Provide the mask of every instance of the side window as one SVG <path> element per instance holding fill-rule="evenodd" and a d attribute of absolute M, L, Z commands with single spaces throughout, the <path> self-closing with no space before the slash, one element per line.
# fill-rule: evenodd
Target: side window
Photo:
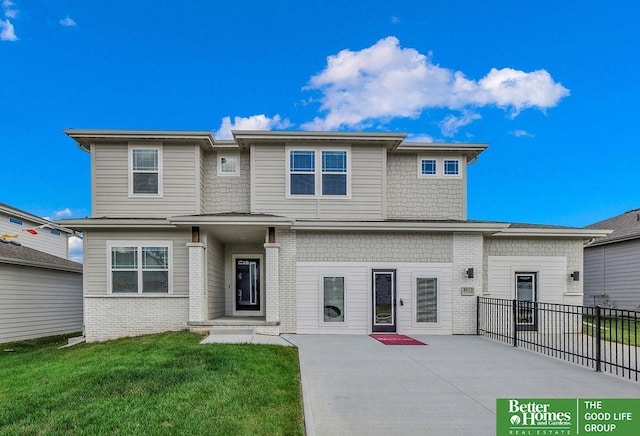
<path fill-rule="evenodd" d="M 239 175 L 239 155 L 235 153 L 218 153 L 218 176 L 235 176 Z"/>
<path fill-rule="evenodd" d="M 323 315 L 322 319 L 324 323 L 345 323 L 345 277 L 322 277 L 322 291 L 323 311 Z"/>
<path fill-rule="evenodd" d="M 444 175 L 458 175 L 459 173 L 459 160 L 455 159 L 456 160 L 444 160 Z"/>
<path fill-rule="evenodd" d="M 417 162 L 417 178 L 442 178 L 453 177 L 451 178 L 461 177 L 463 171 L 461 159 L 454 157 L 443 157 L 424 155 L 419 155 Z"/>
<path fill-rule="evenodd" d="M 148 195 L 157 196 L 162 194 L 161 171 L 161 152 L 160 148 L 144 147 L 146 148 L 131 148 L 130 159 L 130 195 Z"/>
<path fill-rule="evenodd" d="M 418 277 L 415 284 L 416 288 L 415 315 L 416 322 L 421 323 L 434 323 L 438 322 L 438 282 L 437 278 Z"/>
<path fill-rule="evenodd" d="M 311 150 L 291 150 L 289 163 L 290 165 L 290 186 L 290 195 L 315 195 L 315 151 Z"/>
<path fill-rule="evenodd" d="M 347 151 L 322 151 L 322 195 L 347 195 Z"/>
<path fill-rule="evenodd" d="M 421 174 L 424 175 L 436 175 L 437 168 L 435 159 L 422 159 L 421 162 Z"/>

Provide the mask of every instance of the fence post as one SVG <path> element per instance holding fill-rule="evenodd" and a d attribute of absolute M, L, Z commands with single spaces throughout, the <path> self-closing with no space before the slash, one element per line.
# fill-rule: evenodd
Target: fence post
<path fill-rule="evenodd" d="M 596 366 L 596 372 L 601 372 L 601 308 L 598 304 L 596 307 L 596 348 L 595 352 Z"/>
<path fill-rule="evenodd" d="M 517 301 L 515 298 L 513 301 L 512 328 L 513 326 L 513 346 L 517 348 Z"/>
<path fill-rule="evenodd" d="M 476 302 L 477 300 L 476 311 L 476 335 L 480 335 L 480 296 L 477 296 Z"/>

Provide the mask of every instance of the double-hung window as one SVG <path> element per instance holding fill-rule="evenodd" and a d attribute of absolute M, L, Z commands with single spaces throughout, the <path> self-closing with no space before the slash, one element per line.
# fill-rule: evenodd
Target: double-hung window
<path fill-rule="evenodd" d="M 109 244 L 110 292 L 115 294 L 120 293 L 169 293 L 171 286 L 170 272 L 171 244 L 166 242 L 153 242 L 151 243 L 127 243 Z"/>
<path fill-rule="evenodd" d="M 158 196 L 162 195 L 162 185 L 161 176 L 162 160 L 161 149 L 158 147 L 130 147 L 130 195 L 137 195 Z"/>
<path fill-rule="evenodd" d="M 288 151 L 288 196 L 348 196 L 349 172 L 349 154 L 347 150 L 313 150 L 305 149 L 297 150 L 293 149 Z"/>

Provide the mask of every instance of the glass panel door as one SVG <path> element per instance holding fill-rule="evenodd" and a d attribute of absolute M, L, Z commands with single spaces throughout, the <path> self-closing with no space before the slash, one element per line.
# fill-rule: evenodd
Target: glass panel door
<path fill-rule="evenodd" d="M 374 270 L 372 279 L 373 285 L 373 307 L 372 332 L 396 332 L 395 317 L 395 270 Z"/>
<path fill-rule="evenodd" d="M 537 314 L 535 305 L 536 301 L 536 273 L 516 273 L 516 287 L 515 294 L 517 302 L 516 325 L 520 330 L 537 330 Z"/>
<path fill-rule="evenodd" d="M 244 310 L 255 311 L 260 311 L 260 259 L 236 259 L 236 311 Z"/>

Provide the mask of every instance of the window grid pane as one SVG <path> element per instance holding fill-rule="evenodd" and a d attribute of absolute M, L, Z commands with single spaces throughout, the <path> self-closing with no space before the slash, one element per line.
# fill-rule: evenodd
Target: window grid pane
<path fill-rule="evenodd" d="M 236 173 L 237 171 L 237 158 L 234 156 L 224 156 L 220 158 L 220 164 L 221 172 L 224 173 Z"/>
<path fill-rule="evenodd" d="M 112 270 L 129 269 L 137 269 L 137 247 L 112 247 L 111 253 L 112 255 Z"/>
<path fill-rule="evenodd" d="M 168 269 L 168 251 L 167 247 L 142 247 L 142 256 L 143 269 Z"/>
<path fill-rule="evenodd" d="M 417 278 L 416 285 L 416 322 L 437 322 L 437 278 Z"/>
<path fill-rule="evenodd" d="M 154 149 L 133 149 L 133 171 L 158 171 L 158 150 Z"/>
<path fill-rule="evenodd" d="M 324 305 L 323 309 L 324 317 L 323 315 L 324 322 L 344 322 L 345 318 L 345 310 L 344 277 L 323 277 L 323 295 Z"/>
<path fill-rule="evenodd" d="M 458 160 L 445 160 L 444 163 L 444 174 L 447 175 L 457 175 L 459 172 L 459 164 Z"/>
<path fill-rule="evenodd" d="M 344 151 L 322 151 L 322 172 L 328 172 L 347 173 L 347 153 Z"/>
<path fill-rule="evenodd" d="M 138 275 L 137 271 L 121 271 L 114 270 L 112 273 L 112 293 L 138 293 Z"/>
<path fill-rule="evenodd" d="M 315 174 L 291 174 L 290 179 L 290 187 L 291 195 L 315 195 Z"/>
<path fill-rule="evenodd" d="M 315 151 L 290 151 L 290 168 L 291 172 L 300 172 L 311 173 L 315 172 Z"/>
<path fill-rule="evenodd" d="M 423 160 L 422 161 L 422 168 L 421 173 L 424 175 L 435 175 L 436 173 L 436 160 L 425 159 Z"/>

